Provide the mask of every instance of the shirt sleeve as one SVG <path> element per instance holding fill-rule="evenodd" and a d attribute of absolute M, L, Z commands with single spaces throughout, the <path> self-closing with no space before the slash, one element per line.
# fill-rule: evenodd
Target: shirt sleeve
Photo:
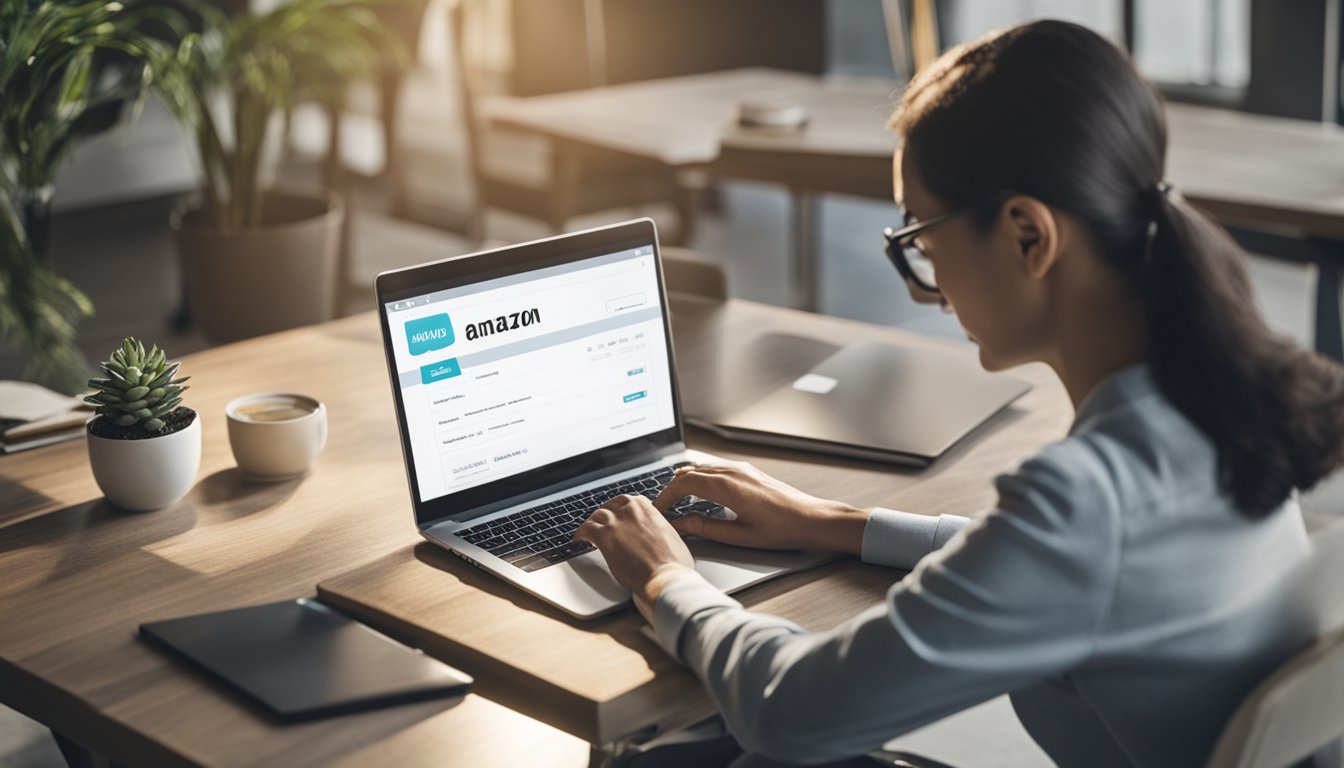
<path fill-rule="evenodd" d="M 910 570 L 925 556 L 942 547 L 971 520 L 967 517 L 946 514 L 934 516 L 916 514 L 882 508 L 872 509 L 863 533 L 861 557 L 865 563 Z"/>
<path fill-rule="evenodd" d="M 964 524 L 945 546 L 920 560 L 913 571 L 889 590 L 885 600 L 830 631 L 810 633 L 782 618 L 752 612 L 690 572 L 668 584 L 655 604 L 655 628 L 661 644 L 697 673 L 744 748 L 772 758 L 812 764 L 862 754 L 903 733 L 960 710 L 1068 670 L 1090 656 L 1097 628 L 1109 605 L 1119 561 L 1119 512 L 1098 458 L 1070 438 L 995 481 L 1001 498 L 997 508 Z"/>

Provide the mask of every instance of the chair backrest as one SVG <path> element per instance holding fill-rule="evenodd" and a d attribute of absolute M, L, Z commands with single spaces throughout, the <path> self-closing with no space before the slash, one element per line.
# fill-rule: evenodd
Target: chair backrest
<path fill-rule="evenodd" d="M 1303 585 L 1322 629 L 1318 640 L 1284 664 L 1257 687 L 1239 707 L 1225 728 L 1208 764 L 1208 768 L 1282 768 L 1314 755 L 1338 767 L 1344 733 L 1344 529 L 1344 527 L 1337 523 L 1313 537 L 1313 557 Z"/>
<path fill-rule="evenodd" d="M 668 292 L 690 294 L 725 301 L 728 297 L 728 287 L 726 273 L 722 266 L 707 256 L 692 250 L 673 246 L 664 246 L 661 250 L 664 275 Z"/>
<path fill-rule="evenodd" d="M 897 79 L 903 82 L 910 80 L 916 72 L 931 63 L 941 50 L 936 4 L 930 0 L 882 0 L 882 10 L 886 27 L 888 47 Z"/>

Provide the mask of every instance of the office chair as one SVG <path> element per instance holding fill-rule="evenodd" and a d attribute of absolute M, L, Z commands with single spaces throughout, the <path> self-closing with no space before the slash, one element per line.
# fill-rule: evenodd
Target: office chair
<path fill-rule="evenodd" d="M 484 239 L 484 220 L 486 209 L 498 208 L 543 222 L 554 232 L 562 232 L 568 219 L 587 214 L 664 203 L 675 206 L 680 226 L 667 240 L 674 244 L 684 244 L 692 234 L 698 205 L 698 190 L 683 188 L 674 171 L 652 160 L 621 156 L 574 144 L 551 142 L 516 134 L 505 138 L 498 129 L 484 130 L 476 106 L 483 93 L 485 76 L 470 57 L 467 31 L 482 0 L 462 0 L 451 9 L 453 52 L 469 165 L 475 191 L 469 236 L 478 242 Z"/>
<path fill-rule="evenodd" d="M 1296 764 L 1314 756 L 1316 768 L 1338 768 L 1342 762 L 1344 730 L 1344 523 L 1337 523 L 1312 537 L 1313 556 L 1305 590 L 1322 629 L 1318 640 L 1286 662 L 1258 686 L 1238 708 L 1224 730 L 1208 763 L 1208 768 L 1277 768 Z"/>
<path fill-rule="evenodd" d="M 1207 768 L 1276 768 L 1295 764 L 1344 736 L 1344 631 L 1339 631 L 1318 641 L 1294 657 L 1259 686 L 1239 708 L 1225 730 Z M 1333 764 L 1338 765 L 1337 747 Z"/>
<path fill-rule="evenodd" d="M 1319 639 L 1284 663 L 1253 690 L 1230 718 L 1207 764 L 1207 768 L 1284 768 L 1288 766 L 1311 766 L 1315 768 L 1341 768 L 1344 764 L 1344 664 L 1344 522 L 1339 522 L 1312 537 L 1313 555 L 1303 582 L 1303 595 L 1320 628 Z M 948 768 L 942 764 L 916 755 L 880 751 L 869 756 L 893 768 Z"/>

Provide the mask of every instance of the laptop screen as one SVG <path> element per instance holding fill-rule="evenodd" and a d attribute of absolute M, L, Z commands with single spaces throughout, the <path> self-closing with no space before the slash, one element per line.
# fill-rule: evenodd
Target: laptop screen
<path fill-rule="evenodd" d="M 674 427 L 676 423 L 673 383 L 654 246 L 642 245 L 577 260 L 384 302 L 383 307 L 404 415 L 408 458 L 413 464 L 416 492 L 422 502 L 523 474 L 564 460 Z"/>

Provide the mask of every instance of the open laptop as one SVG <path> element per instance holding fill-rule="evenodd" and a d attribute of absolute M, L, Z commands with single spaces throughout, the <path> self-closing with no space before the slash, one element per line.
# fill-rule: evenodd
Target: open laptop
<path fill-rule="evenodd" d="M 590 618 L 626 604 L 630 596 L 612 577 L 600 553 L 571 535 L 597 506 L 624 492 L 656 498 L 681 463 L 714 463 L 715 459 L 686 448 L 665 293 L 654 223 L 639 220 L 382 273 L 374 280 L 381 326 L 417 529 L 427 539 L 576 617 Z M 810 567 L 832 558 L 820 553 L 758 551 L 691 539 L 697 570 L 725 591 L 737 590 L 785 572 Z M 668 513 L 731 516 L 730 510 L 689 496 Z"/>

